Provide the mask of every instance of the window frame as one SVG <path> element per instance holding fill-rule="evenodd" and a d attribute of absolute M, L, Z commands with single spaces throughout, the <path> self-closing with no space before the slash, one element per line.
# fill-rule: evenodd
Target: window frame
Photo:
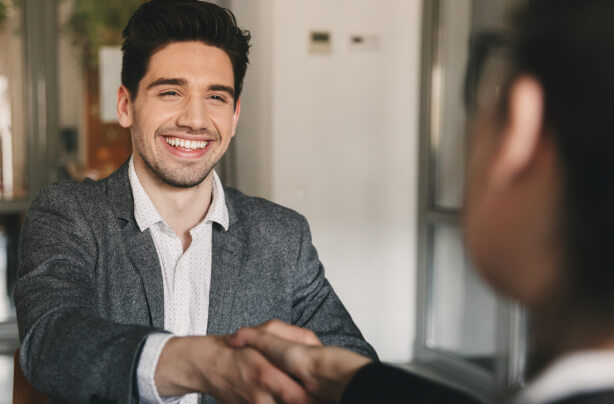
<path fill-rule="evenodd" d="M 432 126 L 434 90 L 433 79 L 434 69 L 441 61 L 441 51 L 438 47 L 444 32 L 441 28 L 441 13 L 445 0 L 423 0 L 423 39 L 421 78 L 421 100 L 419 152 L 418 242 L 417 309 L 416 338 L 414 342 L 414 365 L 433 373 L 439 378 L 473 393 L 486 400 L 492 400 L 511 390 L 517 389 L 523 385 L 523 376 L 526 353 L 526 321 L 524 311 L 518 306 L 497 298 L 496 340 L 495 367 L 494 372 L 490 372 L 455 355 L 429 346 L 429 330 L 433 323 L 433 309 L 430 292 L 433 286 L 433 269 L 431 265 L 433 253 L 432 228 L 438 225 L 446 225 L 461 229 L 461 209 L 439 208 L 435 203 L 435 165 L 436 152 L 432 141 L 433 137 L 441 135 Z"/>

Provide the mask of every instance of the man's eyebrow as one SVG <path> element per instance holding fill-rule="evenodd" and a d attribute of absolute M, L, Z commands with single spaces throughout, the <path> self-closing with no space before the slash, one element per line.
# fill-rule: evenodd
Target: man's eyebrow
<path fill-rule="evenodd" d="M 148 90 L 155 87 L 165 85 L 186 86 L 187 82 L 185 79 L 178 78 L 159 78 L 148 85 L 147 88 Z"/>
<path fill-rule="evenodd" d="M 219 91 L 228 93 L 230 96 L 234 97 L 235 91 L 233 87 L 225 85 L 212 85 L 209 87 L 209 91 Z"/>
<path fill-rule="evenodd" d="M 148 90 L 155 87 L 159 86 L 168 85 L 183 86 L 187 86 L 187 80 L 180 78 L 160 78 L 155 80 L 147 86 Z M 228 93 L 230 96 L 234 97 L 235 92 L 233 87 L 225 85 L 219 84 L 214 84 L 207 89 L 210 91 L 219 91 Z"/>

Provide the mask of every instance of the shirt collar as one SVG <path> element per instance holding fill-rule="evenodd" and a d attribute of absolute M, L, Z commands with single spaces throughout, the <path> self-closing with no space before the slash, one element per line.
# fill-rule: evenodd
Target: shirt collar
<path fill-rule="evenodd" d="M 213 170 L 212 199 L 210 207 L 204 219 L 201 223 L 212 223 L 214 222 L 219 224 L 226 230 L 228 230 L 229 222 L 229 218 L 223 186 L 220 179 L 215 170 Z"/>
<path fill-rule="evenodd" d="M 134 213 L 135 219 L 141 233 L 155 224 L 160 222 L 165 223 L 139 180 L 134 167 L 133 156 L 130 157 L 129 164 L 129 179 L 134 201 Z M 205 217 L 201 222 L 194 227 L 194 231 L 200 228 L 202 224 L 215 222 L 219 224 L 226 230 L 228 229 L 229 219 L 224 190 L 220 179 L 214 169 L 213 173 L 212 196 L 211 204 Z"/>
<path fill-rule="evenodd" d="M 566 355 L 556 361 L 525 388 L 519 394 L 514 402 L 526 404 L 552 402 L 576 394 L 602 390 L 614 389 L 614 351 L 596 351 L 580 351 Z"/>

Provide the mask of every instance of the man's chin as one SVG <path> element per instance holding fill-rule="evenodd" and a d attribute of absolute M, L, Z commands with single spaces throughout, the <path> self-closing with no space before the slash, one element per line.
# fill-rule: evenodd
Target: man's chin
<path fill-rule="evenodd" d="M 210 174 L 212 170 L 210 170 L 205 174 L 198 177 L 176 177 L 164 175 L 157 175 L 163 183 L 170 186 L 178 188 L 190 188 L 195 187 L 201 184 Z"/>
<path fill-rule="evenodd" d="M 189 169 L 183 168 L 183 170 L 166 170 L 158 166 L 151 165 L 145 158 L 143 160 L 146 166 L 152 175 L 158 179 L 162 184 L 178 188 L 191 188 L 200 185 L 212 172 L 213 168 L 203 169 L 198 170 L 194 168 Z M 179 171 L 186 171 L 184 172 L 177 172 Z"/>

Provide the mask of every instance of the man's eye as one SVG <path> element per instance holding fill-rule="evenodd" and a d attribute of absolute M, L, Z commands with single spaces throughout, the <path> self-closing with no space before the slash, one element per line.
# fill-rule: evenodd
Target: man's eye
<path fill-rule="evenodd" d="M 215 101 L 226 103 L 227 101 L 226 97 L 219 95 L 211 95 L 210 99 L 214 100 Z"/>
<path fill-rule="evenodd" d="M 162 96 L 176 96 L 179 94 L 176 91 L 170 90 L 168 91 L 166 91 L 159 94 Z"/>

